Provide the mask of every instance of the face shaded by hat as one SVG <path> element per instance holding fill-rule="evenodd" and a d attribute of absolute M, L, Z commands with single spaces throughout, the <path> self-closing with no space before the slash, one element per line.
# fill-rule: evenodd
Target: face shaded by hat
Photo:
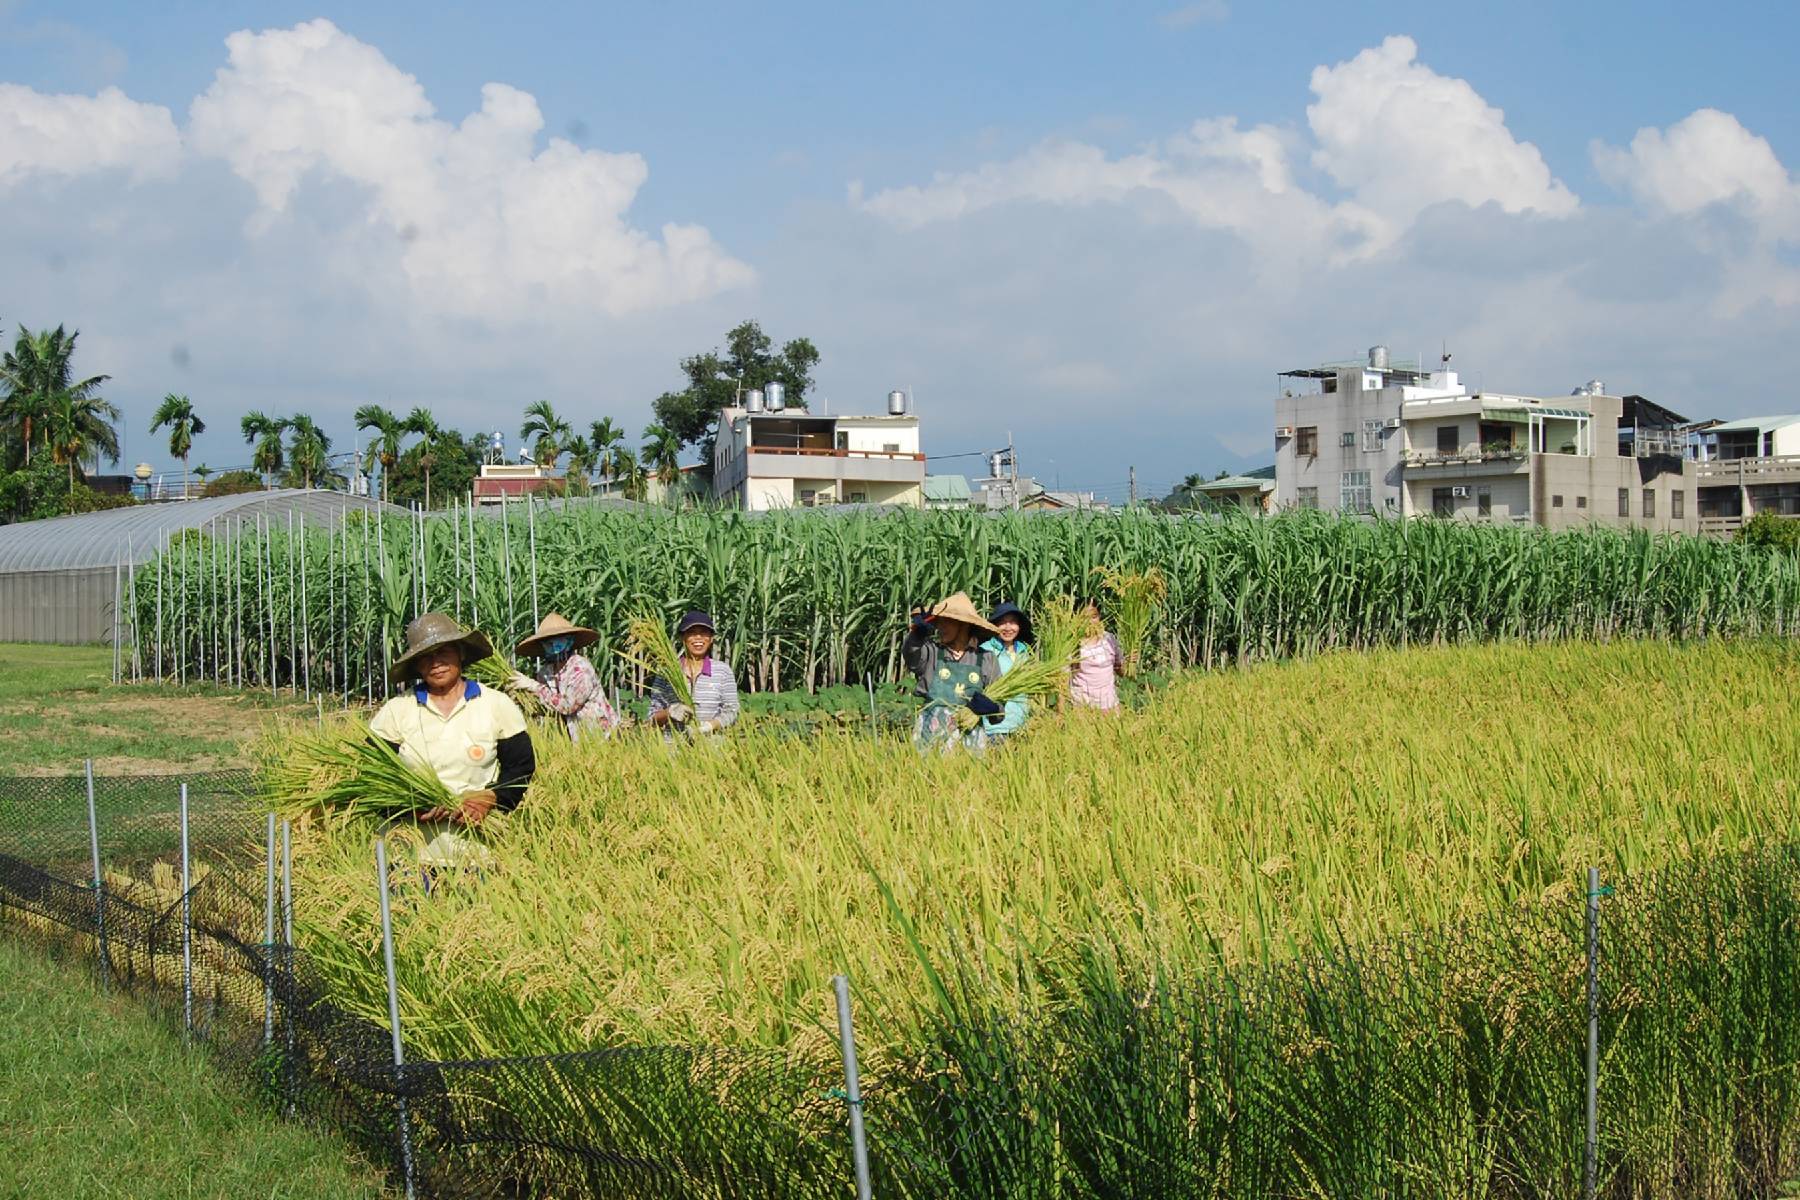
<path fill-rule="evenodd" d="M 1031 621 L 1029 615 L 1017 605 L 1010 602 L 1003 602 L 994 608 L 989 617 L 990 622 L 997 627 L 1003 618 L 1011 617 L 1018 622 L 1019 631 L 1015 640 L 1028 645 L 1033 644 L 1035 640 Z"/>
<path fill-rule="evenodd" d="M 692 610 L 683 615 L 676 627 L 676 636 L 681 637 L 696 629 L 702 629 L 710 633 L 716 633 L 716 626 L 708 613 L 698 610 Z"/>
<path fill-rule="evenodd" d="M 454 646 L 458 648 L 464 666 L 493 654 L 493 647 L 486 635 L 476 630 L 466 629 L 449 614 L 430 612 L 422 615 L 408 624 L 405 633 L 407 644 L 404 653 L 392 663 L 389 674 L 392 683 L 404 683 L 416 678 L 415 668 L 420 658 L 443 647 Z"/>
<path fill-rule="evenodd" d="M 554 639 L 569 638 L 568 650 L 582 649 L 598 640 L 598 634 L 593 629 L 576 625 L 569 621 L 560 614 L 553 612 L 545 616 L 533 634 L 523 639 L 517 644 L 516 651 L 519 656 L 540 656 L 555 652 Z"/>

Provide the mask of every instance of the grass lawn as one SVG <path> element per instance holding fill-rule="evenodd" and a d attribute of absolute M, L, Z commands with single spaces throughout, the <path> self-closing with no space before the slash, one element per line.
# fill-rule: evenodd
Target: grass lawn
<path fill-rule="evenodd" d="M 111 646 L 66 646 L 0 643 L 0 732 L 5 734 L 6 751 L 0 774 L 78 774 L 84 759 L 93 758 L 97 773 L 153 773 L 244 766 L 243 744 L 275 710 L 305 711 L 307 704 L 203 687 L 178 688 L 148 684 L 114 687 L 111 683 Z"/>
<path fill-rule="evenodd" d="M 101 994 L 85 961 L 58 962 L 0 930 L 0 1196 L 221 1198 L 380 1197 L 380 1175 L 326 1135 L 281 1121 L 241 1093 L 199 1053 L 130 999 Z M 0 644 L 0 732 L 6 748 L 0 774 L 77 773 L 88 756 L 102 775 L 216 769 L 244 764 L 241 747 L 276 708 L 269 700 L 155 686 L 111 687 L 111 647 L 82 647 Z M 137 831 L 129 813 L 102 811 L 111 854 L 126 850 Z M 72 811 L 55 813 L 74 852 L 84 845 L 85 828 Z M 0 824 L 13 836 L 28 835 L 27 814 L 0 812 Z"/>
<path fill-rule="evenodd" d="M 41 950 L 0 935 L 0 1125 L 0 1196 L 219 1200 L 381 1197 L 380 1173 L 348 1156 L 340 1143 L 317 1132 L 280 1120 L 229 1085 L 207 1061 L 131 1000 L 102 995 L 84 964 L 51 962 Z"/>

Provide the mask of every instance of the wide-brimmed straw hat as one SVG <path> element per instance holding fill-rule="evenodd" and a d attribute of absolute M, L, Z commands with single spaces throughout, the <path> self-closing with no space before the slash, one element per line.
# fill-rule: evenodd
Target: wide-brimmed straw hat
<path fill-rule="evenodd" d="M 976 609 L 967 593 L 959 591 L 946 598 L 930 610 L 928 619 L 935 620 L 942 618 L 953 619 L 995 635 L 998 631 L 995 626 Z"/>
<path fill-rule="evenodd" d="M 492 644 L 486 635 L 477 630 L 466 629 L 450 615 L 439 612 L 430 612 L 422 615 L 407 625 L 405 632 L 407 644 L 404 653 L 391 664 L 390 678 L 393 683 L 404 683 L 413 678 L 413 664 L 422 655 L 447 645 L 461 646 L 463 663 L 467 665 L 493 654 Z"/>
<path fill-rule="evenodd" d="M 540 656 L 543 652 L 543 643 L 558 636 L 569 636 L 573 638 L 573 648 L 580 649 L 598 641 L 598 633 L 593 629 L 575 625 L 560 614 L 552 612 L 544 617 L 533 634 L 523 639 L 517 644 L 516 653 L 521 656 Z"/>

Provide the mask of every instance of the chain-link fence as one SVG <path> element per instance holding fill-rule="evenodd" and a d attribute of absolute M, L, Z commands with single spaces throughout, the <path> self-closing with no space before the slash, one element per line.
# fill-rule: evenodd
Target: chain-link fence
<path fill-rule="evenodd" d="M 923 1041 L 880 1056 L 860 1097 L 877 1197 L 1419 1196 L 1566 1197 L 1582 1195 L 1591 1162 L 1594 1194 L 1617 1198 L 1770 1195 L 1795 1172 L 1800 1143 L 1800 849 L 1776 847 L 1696 860 L 1584 894 L 1577 888 L 1447 931 L 1364 945 L 1321 946 L 1278 967 L 1167 979 L 1096 943 L 1066 950 L 1055 988 L 1028 1017 L 994 1011 L 953 954 L 938 964 L 943 991 Z M 856 1194 L 843 1066 L 835 1053 L 641 1045 L 539 1057 L 396 1063 L 386 1014 L 347 1011 L 289 942 L 284 884 L 245 774 L 188 777 L 188 882 L 181 886 L 180 779 L 95 780 L 96 856 L 84 779 L 0 780 L 0 924 L 90 951 L 106 980 L 166 1012 L 275 1109 L 334 1128 L 425 1196 L 841 1197 Z M 1590 993 L 1597 1106 L 1594 1143 L 1588 1141 Z"/>

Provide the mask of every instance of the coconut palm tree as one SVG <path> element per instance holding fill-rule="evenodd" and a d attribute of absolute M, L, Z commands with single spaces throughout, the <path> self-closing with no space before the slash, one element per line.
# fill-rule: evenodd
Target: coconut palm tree
<path fill-rule="evenodd" d="M 565 447 L 568 455 L 567 472 L 567 480 L 584 494 L 588 492 L 588 477 L 598 461 L 598 455 L 587 438 L 577 436 Z"/>
<path fill-rule="evenodd" d="M 550 401 L 541 399 L 533 402 L 525 409 L 526 416 L 520 435 L 522 440 L 535 439 L 532 456 L 539 466 L 546 469 L 554 468 L 557 459 L 572 434 L 572 427 L 556 413 Z"/>
<path fill-rule="evenodd" d="M 589 441 L 595 452 L 597 468 L 609 483 L 620 476 L 623 463 L 619 456 L 624 450 L 625 429 L 609 417 L 590 423 Z"/>
<path fill-rule="evenodd" d="M 331 440 L 307 414 L 300 414 L 286 420 L 290 436 L 288 454 L 289 465 L 288 480 L 308 489 L 327 480 L 330 474 L 329 456 Z"/>
<path fill-rule="evenodd" d="M 21 326 L 13 349 L 0 356 L 0 387 L 5 388 L 0 400 L 0 424 L 17 432 L 25 463 L 29 463 L 34 441 L 45 447 L 50 441 L 43 426 L 57 397 L 67 393 L 78 409 L 88 399 L 98 400 L 98 388 L 111 377 L 103 374 L 74 383 L 71 362 L 80 332 L 67 332 L 60 324 L 56 329 L 33 332 Z"/>
<path fill-rule="evenodd" d="M 78 463 L 91 460 L 96 469 L 102 455 L 116 464 L 119 456 L 119 444 L 116 430 L 112 423 L 121 415 L 115 405 L 97 396 L 64 390 L 54 395 L 42 418 L 42 426 L 54 463 L 67 466 L 71 498 L 73 494 L 75 468 Z"/>
<path fill-rule="evenodd" d="M 188 493 L 188 460 L 194 436 L 205 431 L 205 424 L 194 411 L 192 403 L 186 395 L 170 393 L 166 395 L 155 412 L 150 430 L 153 435 L 166 426 L 170 429 L 169 448 L 171 454 L 182 459 L 184 466 L 184 498 Z"/>
<path fill-rule="evenodd" d="M 284 418 L 273 418 L 253 410 L 241 419 L 240 426 L 246 445 L 253 445 L 252 467 L 264 478 L 265 488 L 270 487 L 272 478 L 283 469 L 285 458 L 282 439 L 289 426 L 289 421 Z"/>
<path fill-rule="evenodd" d="M 628 447 L 621 447 L 615 452 L 614 460 L 615 479 L 623 485 L 624 496 L 629 500 L 644 500 L 647 478 L 636 456 Z"/>
<path fill-rule="evenodd" d="M 376 435 L 368 448 L 365 468 L 378 464 L 381 471 L 381 497 L 385 502 L 389 497 L 389 476 L 401 453 L 403 440 L 409 431 L 405 420 L 381 406 L 372 404 L 360 407 L 355 414 L 357 429 L 366 431 L 374 428 Z"/>
<path fill-rule="evenodd" d="M 419 436 L 419 463 L 424 475 L 424 508 L 431 508 L 431 474 L 444 433 L 431 413 L 422 407 L 415 407 L 404 421 L 406 432 Z"/>
<path fill-rule="evenodd" d="M 681 476 L 678 459 L 681 446 L 680 440 L 674 432 L 657 423 L 645 427 L 643 434 L 645 440 L 642 449 L 642 461 L 646 469 L 654 473 L 655 478 L 662 484 L 672 505 L 680 500 L 674 489 Z"/>

